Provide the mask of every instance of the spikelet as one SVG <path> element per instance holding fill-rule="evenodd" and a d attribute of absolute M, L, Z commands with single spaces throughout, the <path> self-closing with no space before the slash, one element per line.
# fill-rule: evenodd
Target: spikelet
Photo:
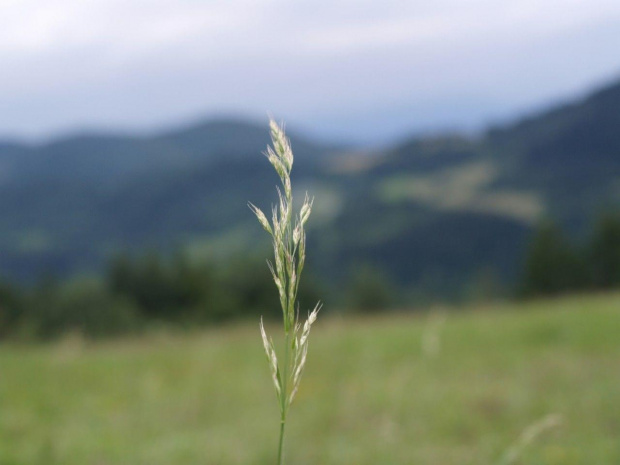
<path fill-rule="evenodd" d="M 288 400 L 289 405 L 291 404 L 298 390 L 301 380 L 306 361 L 308 346 L 309 336 L 312 325 L 316 320 L 321 307 L 320 302 L 309 315 L 303 326 L 303 329 L 299 338 L 295 338 L 294 353 L 294 362 L 292 380 L 292 390 Z M 299 323 L 296 329 L 296 334 L 300 327 L 300 326 Z"/>
<path fill-rule="evenodd" d="M 293 231 L 293 243 L 296 247 L 299 243 L 299 242 L 301 235 L 301 231 L 302 225 L 299 223 L 297 223 Z"/>
<path fill-rule="evenodd" d="M 252 211 L 253 211 L 257 218 L 259 222 L 268 233 L 273 234 L 271 227 L 264 213 L 257 207 L 250 202 L 248 202 L 248 205 Z"/>
<path fill-rule="evenodd" d="M 269 363 L 272 375 L 272 377 L 277 394 L 278 398 L 282 395 L 281 388 L 281 383 L 277 358 L 275 350 L 273 345 L 273 341 L 267 337 L 264 327 L 263 322 L 261 317 L 260 328 L 261 334 L 264 347 Z"/>
<path fill-rule="evenodd" d="M 307 192 L 300 213 L 300 221 L 303 227 L 304 223 L 305 224 L 309 217 L 311 212 L 314 199 L 309 199 Z"/>
<path fill-rule="evenodd" d="M 278 125 L 272 118 L 270 121 L 270 128 L 273 145 L 276 152 L 279 158 L 286 167 L 289 173 L 291 171 L 293 163 L 293 155 L 290 143 L 284 132 L 283 128 Z"/>

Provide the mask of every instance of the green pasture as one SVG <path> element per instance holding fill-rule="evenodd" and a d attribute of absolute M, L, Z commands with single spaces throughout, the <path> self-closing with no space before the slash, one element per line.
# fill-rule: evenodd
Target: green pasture
<path fill-rule="evenodd" d="M 560 417 L 561 424 L 540 434 L 514 463 L 538 465 L 620 465 L 620 294 L 514 304 L 500 304 L 448 313 L 443 325 L 439 311 L 366 317 L 322 313 L 313 332 L 306 373 L 287 426 L 286 458 L 289 465 L 436 465 L 497 464 L 526 429 L 551 413 Z M 274 391 L 256 322 L 189 333 L 154 332 L 140 338 L 91 343 L 71 335 L 54 344 L 34 345 L 7 344 L 0 346 L 0 465 L 185 465 L 274 464 L 279 420 Z"/>

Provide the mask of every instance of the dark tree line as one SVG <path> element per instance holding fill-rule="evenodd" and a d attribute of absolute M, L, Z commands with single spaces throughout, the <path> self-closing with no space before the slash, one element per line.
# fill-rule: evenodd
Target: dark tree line
<path fill-rule="evenodd" d="M 66 281 L 60 281 L 48 276 L 31 287 L 15 286 L 0 282 L 0 338 L 49 339 L 74 331 L 89 337 L 101 337 L 123 333 L 140 331 L 151 326 L 164 324 L 183 327 L 214 324 L 247 318 L 257 320 L 261 316 L 267 319 L 281 318 L 278 295 L 265 261 L 238 257 L 214 264 L 193 262 L 181 253 L 170 258 L 152 252 L 141 256 L 120 255 L 110 261 L 101 277 L 79 277 Z M 395 292 L 383 276 L 371 267 L 361 265 L 352 271 L 350 279 L 334 293 L 330 287 L 318 279 L 311 266 L 305 271 L 299 290 L 299 311 L 303 312 L 314 307 L 317 301 L 328 301 L 329 307 L 339 306 L 360 311 L 376 311 L 386 309 L 393 301 Z"/>
<path fill-rule="evenodd" d="M 532 239 L 526 259 L 521 289 L 524 296 L 553 295 L 570 292 L 620 289 L 620 216 L 608 214 L 602 217 L 596 224 L 587 240 L 582 244 L 570 240 L 560 228 L 549 222 L 540 226 Z"/>
<path fill-rule="evenodd" d="M 29 288 L 0 282 L 0 338 L 48 339 L 70 332 L 78 332 L 89 337 L 101 337 L 115 334 L 140 331 L 150 326 L 159 324 L 186 326 L 213 324 L 245 318 L 281 318 L 276 290 L 264 261 L 237 257 L 224 263 L 195 263 L 180 253 L 172 258 L 152 253 L 140 256 L 119 255 L 110 262 L 101 276 L 60 281 L 48 276 Z M 587 239 L 580 243 L 570 239 L 561 229 L 551 223 L 542 224 L 535 233 L 529 246 L 518 294 L 525 296 L 556 295 L 561 293 L 620 289 L 620 217 L 607 215 L 598 222 Z M 411 301 L 404 299 L 403 289 L 399 289 L 379 270 L 367 264 L 358 264 L 350 270 L 348 280 L 334 289 L 318 280 L 310 267 L 304 274 L 300 289 L 300 312 L 312 308 L 318 300 L 327 301 L 330 310 L 337 307 L 366 312 L 382 311 L 395 304 L 410 305 Z"/>
<path fill-rule="evenodd" d="M 127 255 L 121 255 L 111 261 L 104 275 L 98 278 L 79 278 L 61 283 L 52 278 L 46 278 L 29 288 L 0 284 L 0 337 L 51 338 L 73 330 L 90 337 L 98 337 L 141 330 L 153 324 L 175 324 L 181 326 L 216 323 L 249 317 L 279 318 L 279 304 L 276 291 L 265 262 L 240 259 L 229 261 L 225 266 L 192 263 L 185 256 L 179 255 L 170 260 L 154 253 L 132 258 Z M 300 303 L 310 308 L 323 294 L 316 282 L 308 272 L 300 286 Z"/>

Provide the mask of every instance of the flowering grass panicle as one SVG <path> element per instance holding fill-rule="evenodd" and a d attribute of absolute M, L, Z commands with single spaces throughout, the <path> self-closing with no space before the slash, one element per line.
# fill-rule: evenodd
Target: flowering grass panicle
<path fill-rule="evenodd" d="M 271 224 L 264 212 L 252 204 L 248 204 L 261 225 L 272 237 L 274 256 L 273 262 L 268 261 L 268 266 L 277 288 L 282 309 L 285 344 L 283 348 L 280 362 L 272 339 L 268 337 L 261 318 L 260 330 L 279 404 L 281 420 L 277 464 L 282 465 L 283 439 L 288 410 L 295 397 L 299 387 L 307 357 L 309 335 L 320 308 L 320 304 L 316 305 L 303 324 L 299 318 L 299 309 L 296 303 L 299 281 L 305 262 L 306 235 L 304 227 L 311 213 L 313 201 L 306 195 L 302 207 L 296 216 L 293 210 L 293 200 L 290 176 L 294 159 L 290 143 L 282 127 L 271 119 L 270 126 L 272 146 L 267 148 L 266 156 L 280 178 L 282 189 L 277 186 L 278 204 L 272 207 Z"/>

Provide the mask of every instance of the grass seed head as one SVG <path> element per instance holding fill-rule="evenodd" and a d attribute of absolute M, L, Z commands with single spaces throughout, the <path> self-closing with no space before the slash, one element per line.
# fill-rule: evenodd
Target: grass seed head
<path fill-rule="evenodd" d="M 290 175 L 294 159 L 290 143 L 282 126 L 278 125 L 274 120 L 270 120 L 270 130 L 272 141 L 272 147 L 268 147 L 265 155 L 279 176 L 283 188 L 277 187 L 278 205 L 272 207 L 272 224 L 259 208 L 250 203 L 249 206 L 264 229 L 272 235 L 274 256 L 274 263 L 268 262 L 268 266 L 280 297 L 280 303 L 282 308 L 285 338 L 283 365 L 279 366 L 273 342 L 267 335 L 261 317 L 260 328 L 264 348 L 268 359 L 273 380 L 280 403 L 281 426 L 278 464 L 281 463 L 283 434 L 288 410 L 299 388 L 307 357 L 309 336 L 312 325 L 316 320 L 320 305 L 315 307 L 303 324 L 299 320 L 299 312 L 295 312 L 298 287 L 305 260 L 306 237 L 304 227 L 311 213 L 313 201 L 306 195 L 298 215 L 294 215 L 292 189 Z"/>

